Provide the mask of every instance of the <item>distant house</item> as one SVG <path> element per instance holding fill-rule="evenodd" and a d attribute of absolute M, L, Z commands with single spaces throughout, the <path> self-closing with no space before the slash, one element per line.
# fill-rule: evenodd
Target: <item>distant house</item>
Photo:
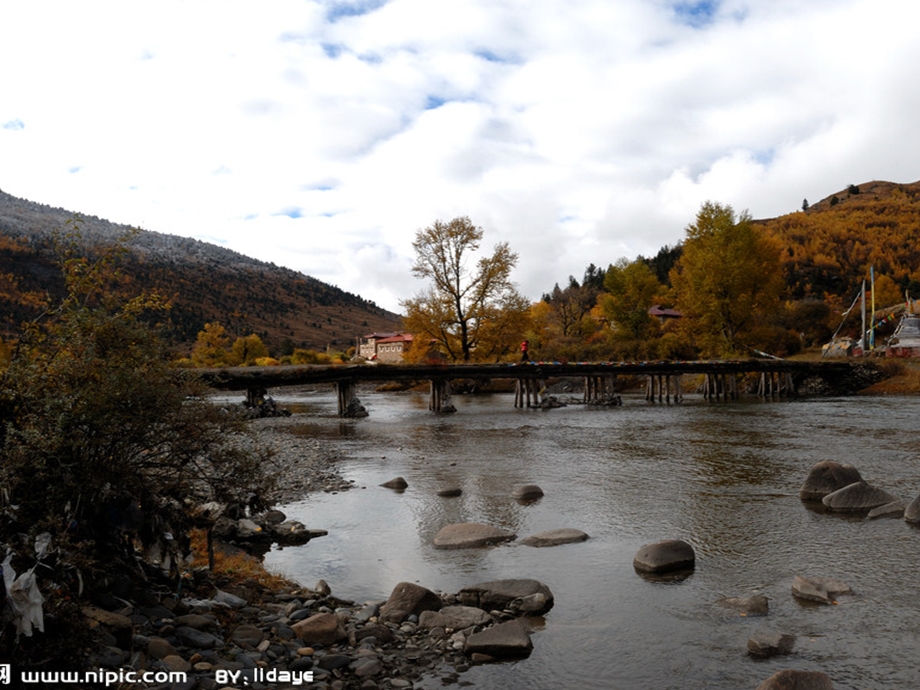
<path fill-rule="evenodd" d="M 357 355 L 367 360 L 378 361 L 385 363 L 397 363 L 402 361 L 404 353 L 411 345 L 413 338 L 412 334 L 393 332 L 388 333 L 372 333 L 358 338 Z"/>
<path fill-rule="evenodd" d="M 400 333 L 390 337 L 381 339 L 377 341 L 377 361 L 384 363 L 400 363 L 403 359 L 404 353 L 411 347 L 413 339 L 413 334 Z"/>
<path fill-rule="evenodd" d="M 370 334 L 358 337 L 357 349 L 356 353 L 358 356 L 369 360 L 374 359 L 377 353 L 377 343 L 379 340 L 396 336 L 398 332 L 375 333 Z"/>
<path fill-rule="evenodd" d="M 676 310 L 662 307 L 659 305 L 654 305 L 649 308 L 648 313 L 651 316 L 658 319 L 661 324 L 674 320 L 682 318 L 683 314 Z"/>

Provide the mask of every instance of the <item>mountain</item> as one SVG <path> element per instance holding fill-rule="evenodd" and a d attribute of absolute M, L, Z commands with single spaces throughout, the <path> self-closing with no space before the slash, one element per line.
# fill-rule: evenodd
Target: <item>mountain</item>
<path fill-rule="evenodd" d="M 851 184 L 813 204 L 803 203 L 804 210 L 767 220 L 754 221 L 776 237 L 781 246 L 785 277 L 792 299 L 819 299 L 846 306 L 858 290 L 861 282 L 873 267 L 876 276 L 892 282 L 891 291 L 903 298 L 905 290 L 914 298 L 920 297 L 920 182 L 904 184 L 882 181 L 873 181 L 857 185 Z"/>
<path fill-rule="evenodd" d="M 374 331 L 392 331 L 400 329 L 400 317 L 367 300 L 298 272 L 254 259 L 211 243 L 140 229 L 127 240 L 122 268 L 139 290 L 157 290 L 173 298 L 171 337 L 180 348 L 189 348 L 206 322 L 220 322 L 232 337 L 258 334 L 274 354 L 292 347 L 344 350 L 355 343 L 355 337 Z M 15 336 L 22 323 L 40 313 L 47 295 L 60 296 L 64 288 L 53 243 L 55 235 L 77 228 L 81 248 L 90 253 L 127 235 L 133 229 L 103 219 L 20 199 L 0 191 L 0 333 L 5 337 Z"/>

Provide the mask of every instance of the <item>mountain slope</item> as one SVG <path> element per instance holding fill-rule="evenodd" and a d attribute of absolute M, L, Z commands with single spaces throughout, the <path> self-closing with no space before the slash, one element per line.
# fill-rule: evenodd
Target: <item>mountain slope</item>
<path fill-rule="evenodd" d="M 901 292 L 907 290 L 914 297 L 920 296 L 920 182 L 904 184 L 873 180 L 859 185 L 851 185 L 809 206 L 806 210 L 767 220 L 755 221 L 778 239 L 782 247 L 785 277 L 793 299 L 822 299 L 836 304 L 849 303 L 864 278 L 868 277 L 870 267 L 874 268 L 876 276 L 885 276 L 893 281 Z"/>
<path fill-rule="evenodd" d="M 181 347 L 188 348 L 206 322 L 220 322 L 233 337 L 258 333 L 274 354 L 291 347 L 348 349 L 359 335 L 374 331 L 399 330 L 400 318 L 369 301 L 298 272 L 250 258 L 217 245 L 141 229 L 125 243 L 129 251 L 123 262 L 125 272 L 140 290 L 158 290 L 174 299 L 171 314 L 173 340 Z M 77 227 L 81 245 L 89 252 L 122 238 L 132 229 L 92 216 L 80 216 L 80 222 L 74 225 L 76 213 L 20 199 L 0 191 L 0 330 L 7 337 L 15 334 L 23 321 L 39 314 L 45 295 L 60 296 L 63 286 L 53 247 L 55 234 Z"/>

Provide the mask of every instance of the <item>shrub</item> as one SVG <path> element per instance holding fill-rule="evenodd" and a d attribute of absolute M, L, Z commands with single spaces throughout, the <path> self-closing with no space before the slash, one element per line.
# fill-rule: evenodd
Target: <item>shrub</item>
<path fill-rule="evenodd" d="M 74 241 L 62 252 L 62 267 L 68 291 L 64 300 L 26 328 L 0 380 L 0 507 L 0 544 L 11 556 L 8 566 L 19 574 L 33 569 L 48 612 L 68 610 L 67 602 L 108 587 L 113 578 L 176 577 L 187 553 L 188 535 L 199 505 L 212 500 L 231 507 L 268 505 L 273 479 L 264 464 L 267 454 L 237 441 L 247 434 L 244 418 L 221 410 L 207 401 L 205 389 L 193 372 L 170 366 L 155 321 L 166 305 L 156 294 L 124 298 L 116 266 L 117 248 L 93 263 L 80 256 Z M 5 656 L 20 638 L 6 628 L 0 631 L 0 657 Z M 37 668 L 46 662 L 23 657 L 19 649 L 16 656 L 23 666 Z M 3 616 L 3 625 L 22 623 L 13 612 Z M 73 632 L 56 626 L 62 638 Z"/>

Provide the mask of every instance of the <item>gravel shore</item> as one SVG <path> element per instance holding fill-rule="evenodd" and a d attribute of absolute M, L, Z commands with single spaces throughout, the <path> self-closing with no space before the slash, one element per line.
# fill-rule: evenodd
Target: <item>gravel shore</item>
<path fill-rule="evenodd" d="M 328 441 L 297 434 L 293 431 L 302 421 L 297 415 L 285 417 L 270 417 L 255 419 L 250 422 L 254 443 L 272 450 L 272 461 L 276 465 L 279 478 L 275 502 L 279 505 L 295 501 L 314 491 L 326 492 L 347 490 L 354 485 L 342 478 L 336 464 L 344 458 Z"/>

